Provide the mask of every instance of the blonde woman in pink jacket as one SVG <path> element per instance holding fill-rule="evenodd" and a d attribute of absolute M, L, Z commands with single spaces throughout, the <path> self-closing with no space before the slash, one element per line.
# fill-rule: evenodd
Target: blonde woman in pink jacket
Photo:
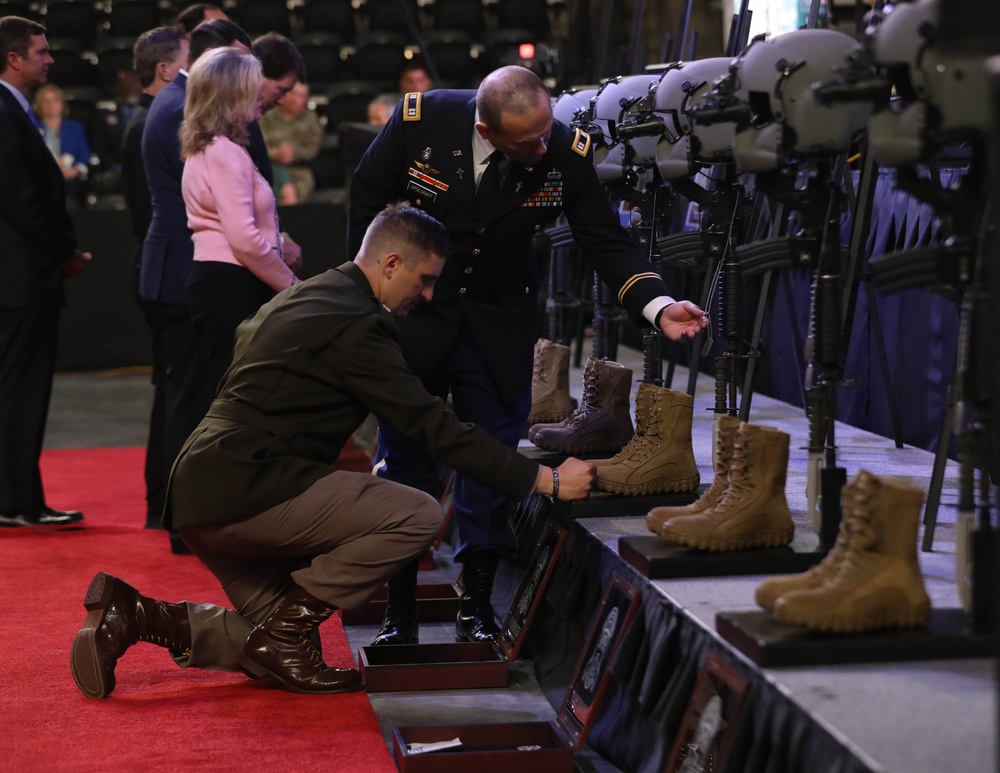
<path fill-rule="evenodd" d="M 217 388 L 231 361 L 236 327 L 276 294 L 299 281 L 284 254 L 272 189 L 255 167 L 247 150 L 247 126 L 261 117 L 261 64 L 253 55 L 226 46 L 206 52 L 193 64 L 187 81 L 184 120 L 180 131 L 181 155 L 184 162 L 182 189 L 189 225 L 193 232 L 194 264 L 185 290 L 185 302 L 205 347 L 211 383 Z"/>

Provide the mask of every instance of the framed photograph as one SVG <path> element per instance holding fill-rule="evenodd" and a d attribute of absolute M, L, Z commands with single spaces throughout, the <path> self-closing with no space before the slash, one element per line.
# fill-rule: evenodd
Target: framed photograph
<path fill-rule="evenodd" d="M 686 710 L 664 773 L 717 773 L 724 770 L 726 759 L 742 719 L 750 683 L 715 655 L 709 655 L 702 666 Z"/>
<path fill-rule="evenodd" d="M 615 654 L 622 637 L 638 610 L 641 594 L 637 589 L 615 572 L 611 577 L 590 626 L 581 657 L 577 665 L 572 682 L 557 717 L 557 724 L 575 748 L 582 748 L 606 689 L 610 675 L 607 669 Z"/>
<path fill-rule="evenodd" d="M 508 663 L 516 660 L 530 625 L 533 620 L 567 536 L 566 530 L 551 520 L 545 524 L 527 569 L 523 577 L 501 630 L 499 643 Z"/>

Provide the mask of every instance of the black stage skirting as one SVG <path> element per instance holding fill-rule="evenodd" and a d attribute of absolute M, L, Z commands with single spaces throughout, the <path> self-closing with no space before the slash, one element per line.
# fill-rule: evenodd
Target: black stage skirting
<path fill-rule="evenodd" d="M 588 628 L 613 573 L 617 573 L 641 591 L 640 607 L 609 666 L 609 687 L 597 709 L 586 745 L 622 771 L 665 771 L 697 677 L 707 657 L 714 654 L 750 684 L 741 721 L 732 735 L 724 769 L 732 773 L 803 773 L 807 771 L 882 771 L 882 767 L 790 698 L 781 685 L 692 614 L 674 604 L 648 580 L 637 572 L 611 547 L 586 528 L 586 520 L 566 520 L 561 507 L 534 496 L 515 508 L 515 521 L 522 544 L 534 544 L 546 522 L 555 519 L 567 527 L 568 535 L 520 654 L 533 661 L 537 679 L 548 701 L 558 713 L 563 704 L 587 640 Z M 520 566 L 502 563 L 493 598 L 495 609 L 509 609 L 531 557 L 523 554 Z"/>

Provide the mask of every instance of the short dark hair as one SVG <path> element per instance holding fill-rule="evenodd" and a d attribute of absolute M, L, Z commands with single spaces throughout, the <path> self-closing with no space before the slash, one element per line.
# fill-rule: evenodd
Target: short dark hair
<path fill-rule="evenodd" d="M 162 62 L 174 62 L 181 48 L 185 35 L 183 28 L 177 25 L 159 27 L 143 32 L 136 41 L 133 48 L 133 68 L 143 88 L 149 87 L 155 79 L 157 65 Z"/>
<path fill-rule="evenodd" d="M 450 250 L 450 236 L 445 226 L 435 218 L 405 201 L 389 205 L 374 217 L 365 234 L 360 252 L 364 259 L 370 260 L 392 251 L 398 251 L 403 257 L 404 263 L 421 262 L 432 254 L 447 258 Z M 416 255 L 405 247 L 416 248 L 422 254 Z"/>
<path fill-rule="evenodd" d="M 228 19 L 216 19 L 200 23 L 190 35 L 190 43 L 188 59 L 188 66 L 192 65 L 207 50 L 233 45 L 235 41 L 239 42 L 249 50 L 251 46 L 251 40 L 245 31 L 234 22 Z"/>
<path fill-rule="evenodd" d="M 293 71 L 299 81 L 306 82 L 306 71 L 303 58 L 295 46 L 287 37 L 275 32 L 269 32 L 254 40 L 252 46 L 252 52 L 261 62 L 263 66 L 263 75 L 270 80 L 279 80 Z"/>
<path fill-rule="evenodd" d="M 180 25 L 184 30 L 184 34 L 189 35 L 200 24 L 205 20 L 206 11 L 213 10 L 223 13 L 225 12 L 217 5 L 206 3 L 197 3 L 188 6 L 181 10 L 177 15 L 175 19 L 175 23 Z"/>
<path fill-rule="evenodd" d="M 31 43 L 31 36 L 45 35 L 47 31 L 44 26 L 31 20 L 16 16 L 5 16 L 0 19 L 0 73 L 5 72 L 7 67 L 7 58 L 10 53 L 16 53 L 23 58 L 27 56 Z"/>

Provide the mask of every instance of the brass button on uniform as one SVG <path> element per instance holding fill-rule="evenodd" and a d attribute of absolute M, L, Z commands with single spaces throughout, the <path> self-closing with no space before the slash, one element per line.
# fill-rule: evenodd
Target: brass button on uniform
<path fill-rule="evenodd" d="M 540 224 L 536 224 L 534 227 L 534 229 L 536 232 L 540 230 L 541 226 Z"/>
<path fill-rule="evenodd" d="M 421 206 L 422 205 L 422 201 L 421 199 L 417 199 L 416 198 L 415 203 L 417 206 Z"/>
<path fill-rule="evenodd" d="M 467 290 L 467 288 L 463 287 L 458 290 L 458 293 L 462 295 L 466 294 Z"/>
<path fill-rule="evenodd" d="M 471 252 L 472 256 L 477 256 L 480 254 L 481 250 L 478 248 L 474 248 Z"/>
<path fill-rule="evenodd" d="M 464 269 L 464 273 L 466 274 L 470 274 L 473 272 L 473 268 L 471 267 L 467 267 Z"/>

